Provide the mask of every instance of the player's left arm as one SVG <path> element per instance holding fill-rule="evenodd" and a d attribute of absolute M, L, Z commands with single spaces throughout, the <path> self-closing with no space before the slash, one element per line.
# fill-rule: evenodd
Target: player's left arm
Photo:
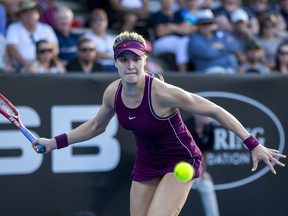
<path fill-rule="evenodd" d="M 162 105 L 166 104 L 166 106 L 175 107 L 192 114 L 195 114 L 208 116 L 216 120 L 221 124 L 227 129 L 233 132 L 244 141 L 250 136 L 249 132 L 245 129 L 243 125 L 230 113 L 222 107 L 202 97 L 184 90 L 178 87 L 164 83 L 159 94 L 159 101 Z M 277 150 L 267 148 L 260 144 L 256 146 L 253 150 L 251 150 L 253 162 L 253 166 L 252 171 L 256 170 L 259 161 L 263 160 L 274 174 L 277 173 L 270 162 L 275 162 L 276 164 L 284 167 L 285 165 L 275 158 L 286 158 L 286 156 L 282 154 Z"/>

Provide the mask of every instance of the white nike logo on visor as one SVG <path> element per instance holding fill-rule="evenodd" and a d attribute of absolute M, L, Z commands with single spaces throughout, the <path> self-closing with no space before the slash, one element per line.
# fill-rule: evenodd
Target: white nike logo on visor
<path fill-rule="evenodd" d="M 128 116 L 129 120 L 132 120 L 136 118 L 136 116 L 131 116 L 133 117 L 129 116 L 129 118 Z"/>

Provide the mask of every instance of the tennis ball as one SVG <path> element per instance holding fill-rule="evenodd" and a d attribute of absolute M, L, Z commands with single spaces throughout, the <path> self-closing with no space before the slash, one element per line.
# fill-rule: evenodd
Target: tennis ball
<path fill-rule="evenodd" d="M 194 169 L 191 164 L 190 164 L 186 162 L 181 162 L 177 163 L 174 169 L 174 174 L 176 177 L 178 181 L 183 182 L 187 182 L 191 180 L 194 176 Z"/>

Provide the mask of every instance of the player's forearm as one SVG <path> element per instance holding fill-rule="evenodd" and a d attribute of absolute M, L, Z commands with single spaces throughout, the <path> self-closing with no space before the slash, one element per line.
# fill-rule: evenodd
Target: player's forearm
<path fill-rule="evenodd" d="M 218 107 L 216 112 L 215 113 L 214 112 L 212 117 L 215 119 L 222 125 L 227 129 L 233 132 L 240 138 L 243 140 L 245 140 L 250 135 L 249 133 L 239 121 L 230 113 L 224 109 L 220 107 Z"/>
<path fill-rule="evenodd" d="M 97 126 L 96 127 L 95 121 L 96 120 L 92 119 L 88 121 L 87 121 L 71 131 L 67 133 L 68 143 L 71 144 L 80 142 L 91 139 L 92 138 L 104 132 L 106 130 L 102 128 Z"/>

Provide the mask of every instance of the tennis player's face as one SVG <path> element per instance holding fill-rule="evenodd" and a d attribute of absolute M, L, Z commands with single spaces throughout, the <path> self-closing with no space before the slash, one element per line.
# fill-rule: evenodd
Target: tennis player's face
<path fill-rule="evenodd" d="M 145 56 L 138 56 L 132 52 L 128 51 L 126 51 L 118 57 L 115 63 L 116 68 L 117 66 L 118 72 L 119 74 L 122 79 L 123 80 L 131 83 L 138 82 L 140 78 L 144 72 L 144 67 L 146 63 L 146 59 Z"/>

